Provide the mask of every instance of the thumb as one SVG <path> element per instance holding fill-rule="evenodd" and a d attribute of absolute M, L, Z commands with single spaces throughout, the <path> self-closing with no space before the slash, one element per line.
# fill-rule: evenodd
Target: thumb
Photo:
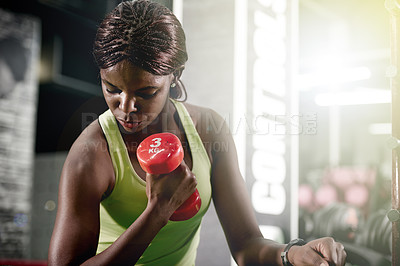
<path fill-rule="evenodd" d="M 190 170 L 188 166 L 185 161 L 186 160 L 182 160 L 182 161 L 172 172 L 176 173 L 185 172 L 189 170 Z"/>
<path fill-rule="evenodd" d="M 146 183 L 149 182 L 151 182 L 159 177 L 161 175 L 156 174 L 146 173 L 146 175 L 145 179 Z"/>

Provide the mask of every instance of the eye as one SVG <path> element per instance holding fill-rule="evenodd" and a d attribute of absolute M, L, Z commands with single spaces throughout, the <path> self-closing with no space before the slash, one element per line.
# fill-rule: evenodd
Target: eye
<path fill-rule="evenodd" d="M 106 88 L 106 90 L 107 92 L 112 94 L 116 94 L 121 92 L 122 91 L 118 89 L 114 89 Z"/>
<path fill-rule="evenodd" d="M 116 94 L 121 92 L 122 91 L 115 86 L 108 82 L 109 81 L 102 80 L 104 86 L 106 91 L 107 92 L 111 94 Z"/>
<path fill-rule="evenodd" d="M 156 91 L 155 91 L 152 93 L 147 93 L 141 92 L 137 93 L 138 96 L 144 99 L 150 99 L 157 95 L 158 91 L 157 89 Z"/>

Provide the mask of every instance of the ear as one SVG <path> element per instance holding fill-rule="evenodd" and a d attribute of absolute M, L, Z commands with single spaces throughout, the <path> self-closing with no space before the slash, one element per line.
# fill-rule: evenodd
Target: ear
<path fill-rule="evenodd" d="M 178 68 L 173 72 L 174 77 L 174 81 L 177 82 L 179 80 L 180 80 L 182 73 L 184 69 L 184 66 L 182 66 Z"/>

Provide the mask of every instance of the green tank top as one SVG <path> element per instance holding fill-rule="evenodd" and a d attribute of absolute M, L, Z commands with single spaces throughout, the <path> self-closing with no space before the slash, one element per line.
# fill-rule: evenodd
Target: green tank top
<path fill-rule="evenodd" d="M 200 238 L 200 229 L 201 221 L 209 206 L 211 199 L 211 186 L 210 182 L 211 166 L 206 150 L 189 114 L 183 104 L 171 99 L 177 110 L 187 138 L 192 156 L 192 171 L 196 176 L 198 184 L 197 186 L 202 202 L 199 212 L 189 220 L 177 222 L 169 221 L 159 232 L 142 255 L 136 265 L 176 265 L 189 266 L 195 264 L 196 253 Z M 100 211 L 100 233 L 97 253 L 101 252 L 113 243 L 141 214 L 147 207 L 146 184 L 136 173 L 130 161 L 128 153 L 120 132 L 115 118 L 109 109 L 99 117 L 99 121 L 106 138 L 115 173 L 115 185 L 111 194 L 101 202 Z"/>

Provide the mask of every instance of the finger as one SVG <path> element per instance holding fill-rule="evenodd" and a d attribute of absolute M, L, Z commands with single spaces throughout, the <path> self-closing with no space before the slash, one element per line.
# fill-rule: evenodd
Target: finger
<path fill-rule="evenodd" d="M 146 173 L 146 175 L 145 179 L 146 183 L 150 182 L 150 183 L 154 180 L 158 178 L 160 175 L 156 174 L 154 174 Z"/>
<path fill-rule="evenodd" d="M 306 245 L 304 246 L 294 246 L 289 249 L 288 256 L 288 260 L 294 265 L 302 265 L 329 266 L 328 264 L 321 256 L 311 245 Z"/>
<path fill-rule="evenodd" d="M 338 258 L 337 265 L 344 265 L 346 260 L 347 254 L 345 251 L 344 246 L 340 243 L 336 243 L 337 256 Z"/>
<path fill-rule="evenodd" d="M 195 187 L 197 184 L 197 182 L 193 172 L 190 169 L 187 164 L 183 161 L 182 162 L 173 172 L 174 175 L 178 175 L 184 178 L 185 182 L 186 182 L 189 184 L 194 182 L 195 184 L 196 182 Z"/>
<path fill-rule="evenodd" d="M 185 161 L 186 160 L 182 160 L 181 164 L 173 171 L 181 171 L 183 172 L 190 171 L 190 170 Z"/>
<path fill-rule="evenodd" d="M 185 161 L 186 160 L 182 160 L 181 164 L 179 165 L 186 167 L 187 167 L 187 165 Z"/>
<path fill-rule="evenodd" d="M 321 257 L 321 255 L 314 251 L 313 257 L 312 255 L 311 257 L 312 261 L 312 265 L 319 266 L 329 266 L 329 264 L 326 260 Z"/>
<path fill-rule="evenodd" d="M 335 242 L 333 238 L 329 237 L 324 237 L 326 238 L 322 238 L 315 248 L 317 252 L 319 252 L 323 258 L 329 262 L 331 262 L 335 265 L 337 264 L 338 260 L 338 258 L 336 246 L 337 243 Z"/>

